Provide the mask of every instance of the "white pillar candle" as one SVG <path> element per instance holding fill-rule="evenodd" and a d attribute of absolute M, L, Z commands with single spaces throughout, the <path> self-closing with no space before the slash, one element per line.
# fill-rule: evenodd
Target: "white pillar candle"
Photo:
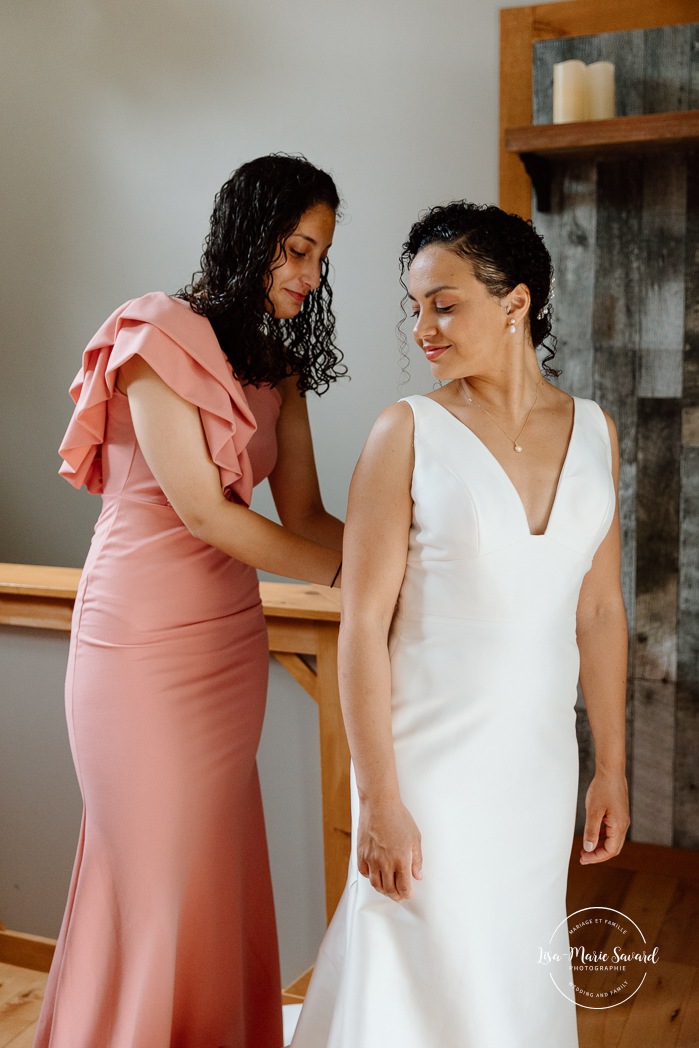
<path fill-rule="evenodd" d="M 606 119 L 615 117 L 615 68 L 613 63 L 605 61 L 590 64 L 586 69 L 587 83 L 587 119 Z"/>
<path fill-rule="evenodd" d="M 586 102 L 587 86 L 586 68 L 585 63 L 576 59 L 553 64 L 553 123 L 561 123 L 584 120 L 587 112 Z"/>

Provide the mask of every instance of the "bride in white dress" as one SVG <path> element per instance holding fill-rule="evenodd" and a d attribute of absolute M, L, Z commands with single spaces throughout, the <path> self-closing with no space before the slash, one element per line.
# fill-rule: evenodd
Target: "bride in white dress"
<path fill-rule="evenodd" d="M 594 738 L 597 770 L 587 793 L 582 863 L 598 863 L 619 853 L 629 823 L 625 768 L 626 622 L 620 587 L 620 543 L 616 488 L 618 449 L 614 424 L 594 402 L 571 397 L 549 383 L 552 348 L 540 367 L 535 350 L 550 333 L 552 276 L 549 254 L 531 225 L 498 209 L 459 202 L 431 210 L 413 226 L 401 257 L 415 320 L 414 337 L 441 386 L 433 393 L 396 403 L 380 415 L 353 477 L 346 529 L 340 661 L 341 698 L 353 763 L 353 842 L 347 887 L 320 950 L 293 1048 L 576 1048 L 576 1007 L 555 986 L 538 953 L 565 916 L 566 879 L 574 826 L 578 772 L 574 703 L 580 678 Z"/>

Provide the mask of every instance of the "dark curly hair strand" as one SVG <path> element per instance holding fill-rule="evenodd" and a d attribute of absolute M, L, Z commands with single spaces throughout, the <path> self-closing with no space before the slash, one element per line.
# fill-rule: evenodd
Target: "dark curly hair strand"
<path fill-rule="evenodd" d="M 422 214 L 411 230 L 400 255 L 400 279 L 406 295 L 403 301 L 404 311 L 407 293 L 406 275 L 419 250 L 433 244 L 442 244 L 471 262 L 475 276 L 493 296 L 503 297 L 521 283 L 528 287 L 531 299 L 529 314 L 530 333 L 534 347 L 542 346 L 548 351 L 540 365 L 546 377 L 557 377 L 561 372 L 549 366 L 556 353 L 556 338 L 551 334 L 553 271 L 550 256 L 540 236 L 531 223 L 514 214 L 510 214 L 493 205 L 479 205 L 463 200 L 435 207 Z"/>
<path fill-rule="evenodd" d="M 238 168 L 217 194 L 200 264 L 201 270 L 193 275 L 191 283 L 176 294 L 188 302 L 193 311 L 207 317 L 237 377 L 244 383 L 275 385 L 287 376 L 297 375 L 299 391 L 326 392 L 330 383 L 347 373 L 335 340 L 335 321 L 332 309 L 332 293 L 328 280 L 329 264 L 326 259 L 322 266 L 320 286 L 310 292 L 299 315 L 291 319 L 277 319 L 272 315 L 268 296 L 272 281 L 272 271 L 286 260 L 285 243 L 306 211 L 319 204 L 326 204 L 337 214 L 341 201 L 332 178 L 301 156 L 274 154 L 252 160 Z"/>

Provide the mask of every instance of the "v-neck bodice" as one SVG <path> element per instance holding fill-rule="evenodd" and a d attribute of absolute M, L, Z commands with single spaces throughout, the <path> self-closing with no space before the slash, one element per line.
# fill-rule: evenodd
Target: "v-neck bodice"
<path fill-rule="evenodd" d="M 602 410 L 592 401 L 575 398 L 574 424 L 544 534 L 531 534 L 524 506 L 515 485 L 497 459 L 476 434 L 432 398 L 414 396 L 405 399 L 414 413 L 415 464 L 412 485 L 413 513 L 406 578 L 400 601 L 401 614 L 510 620 L 534 613 L 540 603 L 545 604 L 547 616 L 574 615 L 582 579 L 614 516 L 615 499 L 608 428 Z"/>
<path fill-rule="evenodd" d="M 455 424 L 465 430 L 484 450 L 487 456 L 493 459 L 494 467 L 500 470 L 505 481 L 511 485 L 516 501 L 520 507 L 529 536 L 533 538 L 543 537 L 547 534 L 554 512 L 558 495 L 566 470 L 571 445 L 576 435 L 577 398 L 573 397 L 573 421 L 562 465 L 557 478 L 553 501 L 551 505 L 543 532 L 532 532 L 522 498 L 514 482 L 500 461 L 475 432 L 448 409 L 432 398 L 424 398 L 451 416 Z"/>

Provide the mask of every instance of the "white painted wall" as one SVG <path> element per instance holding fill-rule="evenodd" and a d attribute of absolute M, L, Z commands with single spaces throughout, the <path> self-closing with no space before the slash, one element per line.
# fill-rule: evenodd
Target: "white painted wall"
<path fill-rule="evenodd" d="M 332 252 L 339 336 L 353 377 L 310 402 L 322 486 L 329 509 L 342 516 L 351 472 L 372 421 L 387 402 L 432 385 L 425 364 L 411 357 L 412 382 L 402 389 L 394 329 L 400 314 L 396 256 L 410 224 L 424 206 L 463 195 L 482 202 L 496 200 L 498 8 L 501 0 L 295 0 L 5 0 L 0 6 L 2 250 L 0 264 L 0 350 L 2 354 L 0 430 L 0 560 L 81 565 L 99 505 L 94 497 L 76 493 L 56 476 L 56 450 L 70 412 L 67 391 L 85 342 L 119 302 L 152 289 L 176 290 L 196 268 L 215 191 L 239 163 L 268 151 L 300 151 L 335 175 L 348 206 Z M 323 920 L 319 838 L 317 748 L 314 710 L 278 668 L 274 674 L 261 758 L 286 976 L 295 974 L 300 960 L 311 961 Z M 17 696 L 3 679 L 2 715 L 12 706 L 21 744 L 29 747 L 40 687 Z M 12 806 L 13 825 L 22 827 L 32 816 L 27 795 L 11 786 L 0 803 Z M 47 682 L 59 673 L 53 650 L 42 671 Z M 255 505 L 270 512 L 269 495 L 261 491 Z M 51 691 L 50 703 L 60 705 L 60 686 Z"/>

